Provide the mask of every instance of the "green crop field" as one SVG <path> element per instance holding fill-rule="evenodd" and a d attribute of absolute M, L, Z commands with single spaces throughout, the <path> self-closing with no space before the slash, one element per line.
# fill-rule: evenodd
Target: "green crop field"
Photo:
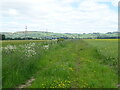
<path fill-rule="evenodd" d="M 1 50 L 2 48 L 2 80 L 3 88 L 117 88 L 118 82 L 118 40 L 116 39 L 85 39 L 81 40 L 77 39 L 73 39 L 71 40 L 67 40 L 56 42 L 58 41 L 52 40 L 45 41 L 37 40 L 28 40 L 4 41 L 3 40 Z"/>

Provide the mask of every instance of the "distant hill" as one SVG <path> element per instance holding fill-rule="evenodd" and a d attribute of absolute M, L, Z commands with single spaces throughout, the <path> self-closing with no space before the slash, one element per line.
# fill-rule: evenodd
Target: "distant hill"
<path fill-rule="evenodd" d="M 6 37 L 7 38 L 13 38 L 11 39 L 20 38 L 26 38 L 24 37 L 29 38 L 37 39 L 35 38 L 40 39 L 54 39 L 62 37 L 67 38 L 98 38 L 113 37 L 118 37 L 118 33 L 120 33 L 120 32 L 115 32 L 101 33 L 90 33 L 86 34 L 86 33 L 81 34 L 73 33 L 55 33 L 51 32 L 39 31 L 27 31 L 25 35 L 25 31 L 20 31 L 18 32 L 13 32 L 15 33 L 11 32 L 0 32 L 0 34 L 4 34 Z"/>

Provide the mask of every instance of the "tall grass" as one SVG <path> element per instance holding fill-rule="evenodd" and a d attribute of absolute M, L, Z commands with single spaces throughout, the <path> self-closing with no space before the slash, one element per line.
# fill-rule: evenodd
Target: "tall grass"
<path fill-rule="evenodd" d="M 3 77 L 2 76 L 3 80 L 3 88 L 8 88 L 15 87 L 21 83 L 25 82 L 28 79 L 35 73 L 39 70 L 40 65 L 39 64 L 40 60 L 42 60 L 42 56 L 45 54 L 46 48 L 44 48 L 44 45 L 48 45 L 51 43 L 46 41 L 45 42 L 37 41 L 13 41 L 9 42 L 11 41 L 5 42 L 7 41 L 3 42 L 2 54 L 3 58 L 2 63 L 3 69 L 2 73 Z"/>

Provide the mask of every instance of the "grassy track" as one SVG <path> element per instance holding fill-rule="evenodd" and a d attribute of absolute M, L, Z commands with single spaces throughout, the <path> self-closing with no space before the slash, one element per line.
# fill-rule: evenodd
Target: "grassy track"
<path fill-rule="evenodd" d="M 43 59 L 43 61 L 47 62 L 45 64 L 45 68 L 44 66 L 42 70 L 38 71 L 40 72 L 36 75 L 36 79 L 30 87 L 31 88 L 67 88 L 89 88 L 112 88 L 116 87 L 117 83 L 117 76 L 114 71 L 107 66 L 103 64 L 100 63 L 101 58 L 99 54 L 97 53 L 96 49 L 85 42 L 81 40 L 75 40 L 71 42 L 64 42 L 62 46 L 59 46 L 59 48 L 55 48 L 55 46 L 51 51 L 51 53 L 48 53 Z M 49 63 L 48 61 L 49 59 Z"/>
<path fill-rule="evenodd" d="M 17 51 L 12 52 L 12 54 L 6 56 L 5 52 L 3 52 L 3 77 L 3 87 L 6 88 L 11 87 L 15 87 L 21 84 L 31 77 L 34 76 L 35 80 L 32 84 L 31 86 L 27 87 L 28 88 L 116 88 L 117 84 L 117 80 L 118 78 L 116 73 L 114 69 L 113 69 L 108 65 L 113 65 L 113 67 L 116 65 L 110 64 L 106 64 L 102 61 L 106 61 L 106 58 L 104 58 L 103 54 L 98 52 L 99 48 L 94 47 L 95 44 L 92 45 L 88 39 L 88 41 L 80 40 L 66 40 L 66 41 L 55 44 L 49 43 L 50 42 L 44 43 L 37 43 L 32 47 L 37 54 L 36 54 L 31 57 L 26 58 L 24 57 L 20 58 L 20 53 L 22 57 L 24 53 L 20 52 L 25 50 L 19 46 Z M 46 45 L 49 44 L 49 49 L 43 49 L 43 45 Z"/>

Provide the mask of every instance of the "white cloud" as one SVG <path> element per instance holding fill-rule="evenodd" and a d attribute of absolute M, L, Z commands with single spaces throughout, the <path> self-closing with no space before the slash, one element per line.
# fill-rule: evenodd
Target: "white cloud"
<path fill-rule="evenodd" d="M 9 9 L 8 11 L 9 15 L 15 16 L 19 15 L 18 11 L 15 9 Z"/>
<path fill-rule="evenodd" d="M 2 8 L 0 13 L 1 13 L 3 17 L 1 18 L 3 19 L 1 23 L 4 23 L 0 29 L 6 31 L 13 31 L 23 30 L 24 26 L 24 25 L 28 25 L 28 29 L 31 30 L 45 30 L 47 27 L 48 31 L 59 32 L 77 32 L 81 33 L 86 32 L 102 32 L 113 31 L 117 31 L 117 19 L 118 21 L 117 13 L 111 9 L 110 9 L 108 4 L 100 4 L 97 2 L 109 2 L 113 4 L 114 6 L 112 7 L 116 7 L 115 1 L 113 0 L 18 0 L 20 1 L 12 0 L 3 0 L 2 3 Z M 74 2 L 78 4 L 78 6 L 76 7 L 72 6 L 71 3 L 75 4 L 74 3 Z M 13 27 L 17 27 L 18 28 L 13 28 Z"/>

